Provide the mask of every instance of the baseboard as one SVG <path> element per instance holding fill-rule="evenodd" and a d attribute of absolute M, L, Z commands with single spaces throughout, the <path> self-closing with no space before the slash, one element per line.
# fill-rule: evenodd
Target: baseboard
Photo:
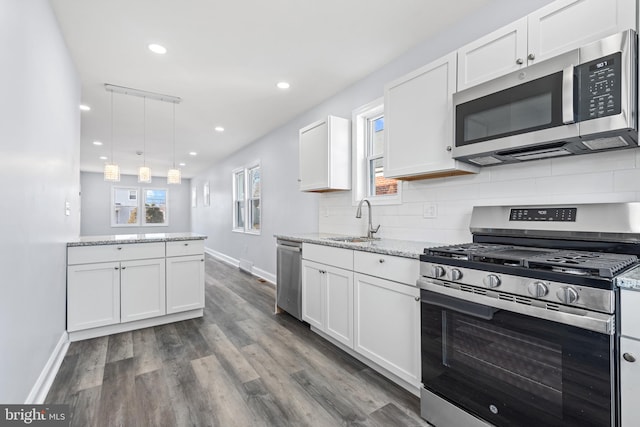
<path fill-rule="evenodd" d="M 66 354 L 69 346 L 68 332 L 64 331 L 61 336 L 53 351 L 35 383 L 25 402 L 26 405 L 39 404 L 43 404 L 45 399 L 54 380 Z"/>
<path fill-rule="evenodd" d="M 205 247 L 205 252 L 213 257 L 234 267 L 240 268 L 240 260 L 231 257 L 227 255 L 207 247 Z M 275 286 L 276 282 L 276 275 L 268 272 L 259 268 L 252 266 L 249 273 L 255 276 L 263 279 Z"/>

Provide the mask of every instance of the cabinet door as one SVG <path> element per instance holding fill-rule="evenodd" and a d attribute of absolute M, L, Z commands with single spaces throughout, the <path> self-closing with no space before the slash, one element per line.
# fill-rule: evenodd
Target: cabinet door
<path fill-rule="evenodd" d="M 351 348 L 353 347 L 353 272 L 329 266 L 324 266 L 324 277 L 326 289 L 326 309 L 325 313 L 326 325 L 325 331 L 327 334 Z"/>
<path fill-rule="evenodd" d="M 506 26 L 459 49 L 457 53 L 458 63 L 458 69 L 457 90 L 459 91 L 519 69 L 527 64 L 527 18 L 523 18 Z"/>
<path fill-rule="evenodd" d="M 528 15 L 528 55 L 533 55 L 535 62 L 546 59 L 615 33 L 631 28 L 636 29 L 636 9 L 635 0 L 558 0 Z"/>
<path fill-rule="evenodd" d="M 315 123 L 300 130 L 299 137 L 299 175 L 300 183 L 299 187 L 301 191 L 328 188 L 329 184 L 329 160 L 328 137 L 328 123 L 326 119 Z"/>
<path fill-rule="evenodd" d="M 324 270 L 322 265 L 314 262 L 303 260 L 302 263 L 302 319 L 311 325 L 324 331 L 324 297 L 325 293 L 323 284 L 324 280 L 323 274 Z"/>
<path fill-rule="evenodd" d="M 166 290 L 167 314 L 196 309 L 204 307 L 204 255 L 172 257 L 166 259 L 166 265 L 167 283 Z"/>
<path fill-rule="evenodd" d="M 119 262 L 89 264 L 69 266 L 67 272 L 67 328 L 69 332 L 120 323 L 120 275 Z"/>
<path fill-rule="evenodd" d="M 456 81 L 456 52 L 452 53 L 385 86 L 385 143 L 384 172 L 386 177 L 401 178 L 414 178 L 453 175 L 451 174 L 477 172 L 478 168 L 452 160 L 449 149 L 453 143 L 453 114 L 452 95 L 455 91 Z"/>
<path fill-rule="evenodd" d="M 630 427 L 640 425 L 640 407 L 638 404 L 638 396 L 640 393 L 640 341 L 624 337 L 621 337 L 620 361 L 621 413 L 621 427 Z M 623 356 L 625 353 L 634 357 L 637 361 L 633 362 L 626 361 Z"/>
<path fill-rule="evenodd" d="M 356 273 L 354 274 L 355 297 L 354 312 L 355 318 L 354 327 L 355 335 L 354 349 L 358 352 L 416 387 L 420 386 L 420 322 L 419 289 L 415 287 L 400 284 L 390 281 Z"/>
<path fill-rule="evenodd" d="M 165 267 L 165 258 L 161 259 L 155 259 L 121 262 L 121 321 L 126 322 L 149 318 L 164 315 L 166 312 Z"/>

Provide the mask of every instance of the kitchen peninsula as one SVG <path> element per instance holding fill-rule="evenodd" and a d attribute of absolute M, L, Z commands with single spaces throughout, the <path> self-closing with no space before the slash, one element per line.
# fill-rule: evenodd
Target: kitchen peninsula
<path fill-rule="evenodd" d="M 194 233 L 150 233 L 100 236 L 85 236 L 67 243 L 67 330 L 71 341 L 80 340 L 203 316 L 204 302 L 204 245 L 205 235 Z"/>

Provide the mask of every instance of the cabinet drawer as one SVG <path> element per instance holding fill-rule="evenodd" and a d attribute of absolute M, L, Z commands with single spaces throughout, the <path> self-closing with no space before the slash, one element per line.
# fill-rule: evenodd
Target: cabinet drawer
<path fill-rule="evenodd" d="M 353 250 L 338 248 L 327 246 L 303 243 L 303 250 L 302 254 L 303 258 L 309 260 L 328 265 L 330 265 L 349 270 L 353 270 Z"/>
<path fill-rule="evenodd" d="M 190 240 L 186 241 L 171 241 L 166 243 L 166 257 L 178 256 L 197 255 L 202 255 L 204 252 L 204 240 Z"/>
<path fill-rule="evenodd" d="M 129 260 L 157 258 L 165 258 L 165 242 L 155 242 L 151 243 L 119 244 L 107 245 L 68 247 L 68 265 Z"/>
<path fill-rule="evenodd" d="M 625 336 L 640 339 L 640 291 L 635 290 L 621 289 L 621 306 L 620 310 L 621 318 L 621 334 Z"/>
<path fill-rule="evenodd" d="M 385 255 L 359 251 L 355 251 L 354 256 L 354 271 L 414 286 L 419 276 L 419 260 L 416 259 Z"/>

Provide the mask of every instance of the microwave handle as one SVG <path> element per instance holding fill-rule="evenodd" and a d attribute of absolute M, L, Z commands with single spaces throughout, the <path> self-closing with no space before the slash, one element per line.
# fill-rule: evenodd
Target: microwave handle
<path fill-rule="evenodd" d="M 574 66 L 570 66 L 563 69 L 562 90 L 562 119 L 564 124 L 569 124 L 574 123 Z"/>

